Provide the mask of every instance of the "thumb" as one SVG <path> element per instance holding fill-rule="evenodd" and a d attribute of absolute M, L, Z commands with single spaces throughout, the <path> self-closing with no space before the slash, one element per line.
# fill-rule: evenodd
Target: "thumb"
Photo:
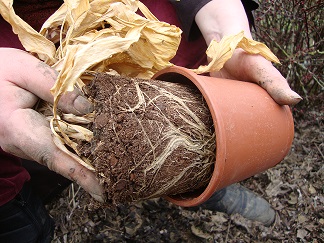
<path fill-rule="evenodd" d="M 38 97 L 53 104 L 54 98 L 50 91 L 54 84 L 58 75 L 58 73 L 52 68 L 35 57 L 24 51 L 12 48 L 0 48 L 0 67 L 1 65 L 0 74 L 1 78 L 9 81 L 19 87 L 32 93 Z M 75 89 L 73 92 L 69 92 L 62 96 L 59 103 L 59 107 L 65 112 L 80 115 L 90 113 L 93 109 L 92 104 L 84 97 L 82 96 L 81 92 Z M 28 107 L 20 107 L 24 109 Z"/>
<path fill-rule="evenodd" d="M 283 105 L 292 105 L 296 104 L 302 100 L 300 96 L 290 88 L 287 81 L 281 74 L 272 64 L 272 63 L 260 55 L 254 55 L 248 54 L 242 50 L 238 49 L 235 52 L 232 58 L 226 63 L 224 67 L 230 70 L 230 76 L 245 81 L 253 82 L 258 84 L 266 90 L 269 94 L 278 104 Z"/>
<path fill-rule="evenodd" d="M 266 90 L 269 94 L 278 104 L 283 105 L 294 105 L 300 102 L 303 99 L 297 93 L 290 88 L 287 81 L 280 73 L 271 63 L 271 67 L 256 67 L 255 75 L 253 81 L 257 83 Z"/>

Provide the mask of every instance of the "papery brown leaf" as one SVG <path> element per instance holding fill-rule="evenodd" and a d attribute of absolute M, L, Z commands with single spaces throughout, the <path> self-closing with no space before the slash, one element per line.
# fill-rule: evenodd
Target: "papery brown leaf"
<path fill-rule="evenodd" d="M 278 59 L 265 45 L 261 43 L 245 37 L 242 30 L 239 34 L 223 37 L 220 42 L 215 41 L 217 40 L 212 40 L 206 52 L 207 55 L 210 60 L 209 65 L 203 65 L 193 70 L 195 72 L 199 74 L 203 73 L 212 72 L 216 72 L 220 70 L 224 65 L 232 56 L 236 48 L 241 48 L 245 51 L 250 54 L 259 54 L 269 60 L 274 62 L 279 63 Z"/>

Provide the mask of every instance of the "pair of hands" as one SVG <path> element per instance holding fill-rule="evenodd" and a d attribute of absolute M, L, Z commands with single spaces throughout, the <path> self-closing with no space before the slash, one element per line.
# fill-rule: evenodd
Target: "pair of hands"
<path fill-rule="evenodd" d="M 53 97 L 50 92 L 50 89 L 56 80 L 57 74 L 53 69 L 26 52 L 17 49 L 7 48 L 0 48 L 0 103 L 1 107 L 0 120 L 0 145 L 3 150 L 19 157 L 36 161 L 41 164 L 71 180 L 75 181 L 89 193 L 98 201 L 104 201 L 103 190 L 94 174 L 62 151 L 53 143 L 51 131 L 45 117 L 38 113 L 33 108 L 40 98 L 48 102 L 53 102 Z M 238 52 L 236 57 L 233 57 L 220 72 L 214 74 L 214 76 L 229 78 L 235 78 L 239 75 L 240 79 L 245 78 L 260 83 L 279 104 L 295 104 L 301 99 L 295 92 L 290 89 L 286 81 L 272 65 L 261 56 L 248 55 Z M 65 113 L 72 113 L 80 115 L 91 112 L 93 108 L 86 98 L 82 97 L 76 90 L 60 98 L 59 106 Z"/>

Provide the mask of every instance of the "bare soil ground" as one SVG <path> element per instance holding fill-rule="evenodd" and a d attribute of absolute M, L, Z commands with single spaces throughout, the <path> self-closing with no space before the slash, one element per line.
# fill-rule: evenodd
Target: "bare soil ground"
<path fill-rule="evenodd" d="M 138 203 L 120 205 L 115 209 L 99 209 L 92 211 L 87 211 L 88 195 L 80 188 L 74 184 L 64 191 L 60 197 L 48 206 L 48 210 L 57 223 L 54 242 L 191 242 L 323 242 L 324 236 L 324 148 L 324 113 L 323 106 L 314 110 L 294 111 L 295 123 L 295 137 L 291 151 L 287 157 L 275 167 L 242 182 L 247 187 L 267 199 L 277 211 L 277 219 L 273 227 L 264 227 L 258 223 L 247 220 L 238 215 L 229 216 L 220 212 L 202 211 L 192 212 L 174 205 L 162 199 L 153 199 Z"/>

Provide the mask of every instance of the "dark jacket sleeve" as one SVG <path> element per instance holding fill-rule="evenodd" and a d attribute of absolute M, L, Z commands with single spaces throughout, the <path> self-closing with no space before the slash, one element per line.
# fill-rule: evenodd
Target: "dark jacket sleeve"
<path fill-rule="evenodd" d="M 190 40 L 196 39 L 201 34 L 198 27 L 195 22 L 195 16 L 199 10 L 211 0 L 203 0 L 199 1 L 195 0 L 169 0 L 172 4 L 176 10 L 181 27 L 186 37 Z M 243 4 L 249 20 L 250 26 L 254 26 L 254 22 L 253 18 L 252 11 L 258 8 L 259 5 L 255 2 L 251 0 L 241 0 Z"/>

